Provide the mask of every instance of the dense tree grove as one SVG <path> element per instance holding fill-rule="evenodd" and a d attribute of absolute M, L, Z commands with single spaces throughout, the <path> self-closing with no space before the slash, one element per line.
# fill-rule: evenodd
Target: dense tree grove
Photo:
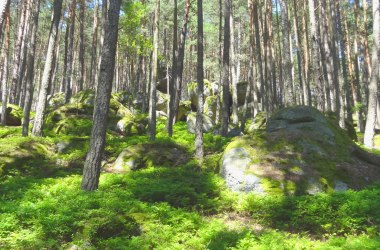
<path fill-rule="evenodd" d="M 23 135 L 28 136 L 30 112 L 36 112 L 32 122 L 32 135 L 42 137 L 48 98 L 58 93 L 64 93 L 66 103 L 78 92 L 89 89 L 97 89 L 93 136 L 104 136 L 96 131 L 96 119 L 105 123 L 106 113 L 97 118 L 99 101 L 108 110 L 109 93 L 102 86 L 109 80 L 113 92 L 125 91 L 142 103 L 141 113 L 149 113 L 149 132 L 151 140 L 155 141 L 157 113 L 157 97 L 162 93 L 169 95 L 166 109 L 168 135 L 173 136 L 173 124 L 180 119 L 182 101 L 191 99 L 190 94 L 192 87 L 197 99 L 192 104 L 192 110 L 197 112 L 197 146 L 202 147 L 202 120 L 204 115 L 211 116 L 215 123 L 220 125 L 219 134 L 226 135 L 234 128 L 244 128 L 246 121 L 262 110 L 269 116 L 282 107 L 298 105 L 308 105 L 334 115 L 342 128 L 349 128 L 356 124 L 360 132 L 365 132 L 364 140 L 365 146 L 372 147 L 375 128 L 379 125 L 379 47 L 379 10 L 378 1 L 357 0 L 353 1 L 324 0 L 318 1 L 250 0 L 246 1 L 216 0 L 195 3 L 190 0 L 126 0 L 121 2 L 120 21 L 114 56 L 110 52 L 110 29 L 117 29 L 118 25 L 108 23 L 116 17 L 109 17 L 115 1 L 66 1 L 19 0 L 15 1 L 2 1 L 0 5 L 0 69 L 2 112 L 6 112 L 7 104 L 15 104 L 24 109 Z M 84 189 L 94 189 L 97 184 L 92 187 L 84 184 Z M 115 60 L 115 66 L 109 61 L 111 55 Z M 1 122 L 6 125 L 5 114 Z M 91 146 L 98 138 L 93 138 Z M 203 154 L 200 149 L 198 156 Z"/>

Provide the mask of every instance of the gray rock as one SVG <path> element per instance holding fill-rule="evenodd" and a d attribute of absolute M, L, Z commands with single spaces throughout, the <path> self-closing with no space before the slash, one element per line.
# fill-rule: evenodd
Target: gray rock
<path fill-rule="evenodd" d="M 127 159 L 127 158 L 129 155 L 129 151 L 127 150 L 123 150 L 119 155 L 118 157 L 112 166 L 112 169 L 115 171 L 120 173 L 129 171 L 130 170 L 136 170 L 138 165 L 136 160 L 132 159 Z"/>
<path fill-rule="evenodd" d="M 326 141 L 331 144 L 335 144 L 335 136 L 333 132 L 330 128 L 326 119 L 321 112 L 314 108 L 306 106 L 296 106 L 298 107 L 286 108 L 280 111 L 276 114 L 268 121 L 267 126 L 267 130 L 269 133 L 274 132 L 280 130 L 287 130 L 291 132 L 311 132 L 320 140 Z"/>
<path fill-rule="evenodd" d="M 67 149 L 70 144 L 71 143 L 64 141 L 60 141 L 62 142 L 58 142 L 56 145 L 58 154 L 59 153 L 62 153 Z"/>
<path fill-rule="evenodd" d="M 348 189 L 348 185 L 345 183 L 339 180 L 338 180 L 336 181 L 335 182 L 335 186 L 334 191 L 339 192 L 343 191 L 347 191 Z"/>
<path fill-rule="evenodd" d="M 196 113 L 192 112 L 193 113 L 189 113 L 187 117 L 187 127 L 189 132 L 191 133 L 195 133 L 196 121 Z M 207 132 L 211 131 L 215 124 L 214 123 L 212 119 L 208 116 L 204 114 L 203 115 L 203 132 Z"/>
<path fill-rule="evenodd" d="M 222 161 L 221 175 L 225 179 L 227 187 L 233 191 L 249 192 L 254 191 L 252 192 L 263 193 L 264 191 L 260 184 L 261 179 L 253 174 L 247 174 L 246 171 L 248 168 L 251 160 L 247 151 L 243 148 L 233 148 L 224 154 Z"/>
<path fill-rule="evenodd" d="M 310 178 L 308 181 L 308 186 L 306 190 L 306 194 L 307 193 L 311 195 L 315 195 L 315 194 L 323 192 L 323 188 L 321 184 L 316 180 L 314 178 Z"/>

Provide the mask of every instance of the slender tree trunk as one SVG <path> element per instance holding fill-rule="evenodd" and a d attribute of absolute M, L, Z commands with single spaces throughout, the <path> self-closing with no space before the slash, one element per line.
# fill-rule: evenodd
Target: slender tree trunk
<path fill-rule="evenodd" d="M 84 166 L 82 182 L 81 186 L 83 190 L 92 191 L 98 189 L 102 157 L 105 144 L 107 124 L 107 119 L 109 108 L 115 64 L 115 58 L 117 46 L 118 32 L 119 16 L 121 0 L 110 1 L 110 5 L 104 39 L 104 46 L 102 50 L 102 59 L 100 65 L 99 81 L 97 87 L 94 107 L 93 120 L 93 124 L 90 143 L 90 151 L 88 152 Z"/>
<path fill-rule="evenodd" d="M 288 1 L 284 0 L 280 0 L 281 8 L 281 13 L 283 33 L 283 54 L 282 59 L 283 57 L 284 73 L 284 82 L 286 90 L 285 99 L 285 103 L 287 106 L 296 104 L 293 86 L 292 72 L 292 68 L 293 66 L 291 60 L 291 51 L 289 35 L 290 31 L 290 26 L 288 16 L 288 7 L 286 2 Z"/>
<path fill-rule="evenodd" d="M 380 46 L 380 5 L 379 0 L 372 0 L 373 16 L 373 40 L 372 63 L 372 73 L 369 88 L 369 96 L 366 125 L 364 136 L 364 143 L 366 147 L 373 148 L 374 144 L 374 140 L 376 119 L 376 110 L 378 99 L 378 86 L 380 78 L 379 76 Z"/>
<path fill-rule="evenodd" d="M 298 11 L 297 4 L 296 0 L 293 0 L 293 19 L 294 31 L 296 46 L 297 61 L 298 71 L 298 76 L 300 85 L 301 93 L 301 101 L 302 105 L 306 105 L 305 100 L 305 94 L 303 90 L 306 83 L 303 73 L 303 62 L 301 54 L 301 38 L 299 32 L 299 28 L 297 15 Z"/>
<path fill-rule="evenodd" d="M 339 39 L 337 32 L 337 22 L 336 17 L 337 19 L 335 8 L 334 0 L 330 0 L 330 8 L 329 15 L 331 31 L 331 40 L 330 44 L 331 48 L 331 52 L 333 68 L 332 74 L 333 78 L 334 91 L 335 99 L 335 113 L 338 121 L 341 128 L 345 128 L 344 114 L 343 110 L 341 106 L 342 105 L 341 100 L 341 85 L 339 75 L 339 62 L 338 47 L 337 42 Z"/>
<path fill-rule="evenodd" d="M 2 96 L 1 101 L 2 99 L 1 118 L 1 124 L 6 125 L 6 120 L 7 116 L 6 115 L 8 92 L 8 86 L 7 88 L 9 66 L 8 61 L 9 55 L 10 33 L 10 2 L 8 1 L 5 7 L 4 14 L 2 13 L 4 21 L 5 31 L 5 35 L 4 40 L 2 46 L 1 53 L 0 62 L 2 62 L 2 72 L 0 71 L 1 75 L 0 79 L 2 80 Z"/>
<path fill-rule="evenodd" d="M 98 0 L 96 0 L 95 3 L 94 12 L 93 25 L 92 44 L 91 56 L 91 60 L 90 73 L 91 71 L 90 78 L 90 86 L 88 86 L 92 89 L 95 85 L 95 77 L 97 74 L 97 57 L 98 37 Z"/>
<path fill-rule="evenodd" d="M 178 15 L 177 0 L 172 0 L 174 1 L 173 24 L 173 41 L 172 48 L 173 46 L 172 71 L 172 78 L 169 82 L 169 102 L 168 111 L 167 130 L 169 137 L 171 137 L 173 133 L 173 126 L 175 98 L 175 86 L 178 80 L 178 26 Z"/>
<path fill-rule="evenodd" d="M 318 26 L 318 21 L 316 16 L 315 9 L 314 0 L 308 0 L 309 6 L 309 10 L 311 29 L 311 34 L 313 45 L 313 78 L 316 90 L 322 88 L 323 84 L 321 77 L 322 77 L 322 72 L 320 66 L 319 48 L 319 44 L 320 38 L 319 38 L 317 30 Z M 324 104 L 322 100 L 321 96 L 320 97 L 316 99 L 319 100 L 318 106 L 323 106 Z M 321 95 L 321 94 L 319 90 L 319 95 Z"/>
<path fill-rule="evenodd" d="M 71 4 L 69 8 L 69 15 L 70 25 L 67 25 L 69 29 L 69 39 L 68 46 L 67 67 L 67 74 L 65 86 L 66 87 L 65 94 L 65 102 L 68 103 L 72 95 L 72 77 L 74 66 L 73 68 L 74 61 L 73 56 L 74 58 L 74 37 L 75 27 L 76 7 L 76 0 L 72 0 Z"/>
<path fill-rule="evenodd" d="M 98 63 L 96 71 L 94 85 L 99 82 L 99 71 L 101 60 L 102 51 L 101 51 L 104 44 L 105 29 L 106 27 L 107 19 L 108 1 L 110 0 L 102 0 L 102 17 L 101 22 L 102 30 L 100 38 L 100 47 L 99 45 L 100 50 L 100 54 L 98 59 Z"/>
<path fill-rule="evenodd" d="M 187 34 L 187 30 L 189 19 L 189 14 L 191 5 L 191 1 L 190 0 L 186 0 L 185 5 L 185 10 L 183 20 L 183 25 L 181 31 L 180 42 L 178 52 L 179 53 L 178 60 L 178 74 L 176 86 L 175 104 L 175 108 L 174 113 L 176 117 L 178 114 L 179 107 L 181 96 L 183 80 L 183 70 L 184 66 L 185 50 L 186 38 Z"/>
<path fill-rule="evenodd" d="M 33 4 L 34 8 L 32 18 L 31 29 L 30 48 L 28 51 L 27 63 L 26 84 L 25 102 L 24 109 L 24 116 L 22 124 L 22 136 L 28 136 L 29 131 L 30 113 L 33 99 L 34 79 L 35 56 L 36 48 L 36 39 L 38 27 L 39 20 L 40 0 L 34 0 Z"/>
<path fill-rule="evenodd" d="M 10 2 L 10 0 L 4 0 L 0 2 L 0 41 L 2 40 L 2 36 L 3 24 L 6 18 L 7 8 L 7 6 Z"/>
<path fill-rule="evenodd" d="M 36 113 L 32 133 L 35 136 L 42 136 L 43 132 L 42 130 L 43 126 L 46 104 L 47 97 L 48 93 L 49 85 L 51 85 L 52 72 L 53 68 L 53 62 L 58 34 L 58 28 L 61 15 L 62 4 L 62 0 L 55 0 L 54 3 L 54 10 L 50 29 L 48 45 L 45 64 L 39 93 L 37 106 L 36 107 Z"/>
<path fill-rule="evenodd" d="M 79 69 L 78 74 L 79 72 L 78 87 L 78 91 L 82 91 L 84 87 L 85 65 L 84 66 L 85 60 L 85 49 L 84 32 L 85 12 L 85 0 L 80 0 L 80 13 L 79 17 L 80 29 L 79 40 L 80 38 L 79 45 Z"/>
<path fill-rule="evenodd" d="M 66 89 L 66 85 L 65 85 L 67 81 L 66 79 L 67 77 L 67 69 L 68 51 L 68 44 L 69 34 L 69 30 L 66 24 L 66 29 L 64 41 L 64 55 L 63 66 L 63 70 L 62 74 L 63 74 L 60 87 L 60 92 L 64 93 Z"/>
<path fill-rule="evenodd" d="M 229 88 L 230 78 L 229 70 L 230 68 L 230 55 L 229 57 L 230 51 L 230 22 L 231 0 L 224 0 L 225 8 L 224 19 L 225 17 L 224 34 L 224 38 L 223 61 L 223 93 L 222 112 L 221 135 L 226 136 L 228 132 L 228 125 L 230 105 L 230 100 L 229 102 L 230 94 Z"/>
<path fill-rule="evenodd" d="M 235 35 L 233 9 L 233 2 L 231 2 L 230 19 L 229 18 L 230 24 L 230 51 L 231 61 L 230 66 L 231 78 L 230 76 L 231 81 L 232 103 L 232 124 L 237 125 L 239 121 L 238 114 L 238 107 L 237 86 L 237 77 L 236 62 L 237 64 L 236 57 L 236 45 L 235 41 L 236 39 Z"/>
<path fill-rule="evenodd" d="M 328 23 L 328 17 L 327 4 L 326 0 L 322 0 L 320 3 L 321 11 L 321 26 L 323 46 L 323 51 L 322 62 L 325 68 L 325 87 L 326 103 L 325 107 L 327 111 L 331 111 L 332 109 L 332 105 L 331 90 L 330 90 L 333 85 L 333 66 L 331 50 L 330 44 L 329 44 L 331 40 L 329 36 Z"/>
<path fill-rule="evenodd" d="M 9 103 L 17 104 L 17 93 L 18 85 L 20 82 L 20 78 L 22 78 L 21 70 L 21 66 L 23 62 L 23 58 L 25 46 L 25 35 L 27 20 L 29 9 L 28 4 L 29 6 L 29 0 L 22 1 L 23 2 L 18 30 L 17 41 L 16 39 L 13 60 L 12 80 L 10 88 Z"/>
<path fill-rule="evenodd" d="M 197 42 L 198 46 L 197 53 L 197 82 L 198 106 L 196 118 L 196 129 L 195 148 L 196 152 L 195 155 L 202 163 L 204 154 L 203 143 L 203 103 L 204 99 L 203 94 L 204 88 L 203 77 L 204 79 L 203 66 L 203 15 L 202 0 L 197 0 L 197 5 L 198 9 L 197 12 L 198 37 Z"/>
<path fill-rule="evenodd" d="M 350 124 L 353 124 L 352 111 L 352 103 L 350 90 L 348 82 L 346 62 L 346 54 L 345 50 L 346 46 L 346 38 L 343 33 L 342 30 L 342 24 L 341 20 L 340 9 L 339 0 L 335 0 L 336 15 L 337 25 L 337 33 L 339 36 L 339 44 L 340 50 L 341 64 L 343 79 L 343 90 L 345 90 L 346 113 L 347 119 Z"/>
<path fill-rule="evenodd" d="M 368 31 L 367 27 L 368 23 L 368 19 L 367 15 L 368 5 L 367 0 L 363 0 L 363 13 L 364 11 L 363 18 L 363 27 L 362 41 L 364 52 L 363 76 L 362 80 L 364 85 L 364 89 L 365 93 L 364 98 L 364 106 L 368 106 L 368 92 L 369 80 L 371 73 L 371 65 L 369 52 L 368 37 Z"/>
<path fill-rule="evenodd" d="M 307 5 L 307 1 L 304 1 L 304 13 L 302 17 L 303 30 L 304 36 L 303 42 L 304 46 L 304 69 L 305 83 L 303 87 L 303 91 L 305 99 L 305 101 L 304 99 L 305 105 L 311 106 L 312 105 L 312 101 L 310 83 L 310 66 L 309 45 L 309 36 L 307 18 L 308 9 Z"/>
<path fill-rule="evenodd" d="M 159 28 L 160 6 L 160 0 L 156 0 L 156 5 L 154 15 L 154 21 L 153 44 L 152 67 L 152 79 L 150 88 L 149 111 L 149 125 L 150 139 L 151 141 L 155 141 L 156 133 L 156 90 L 158 79 L 157 80 L 158 62 L 158 50 Z"/>
<path fill-rule="evenodd" d="M 257 56 L 258 75 L 257 79 L 259 80 L 259 84 L 255 83 L 256 87 L 256 91 L 257 95 L 255 99 L 257 103 L 258 103 L 260 98 L 261 106 L 261 110 L 263 110 L 264 102 L 264 88 L 263 90 L 264 82 L 264 76 L 262 56 L 261 46 L 260 31 L 259 26 L 258 5 L 257 0 L 254 0 L 253 5 L 253 11 L 255 30 L 255 39 L 256 43 L 255 52 Z M 255 108 L 258 112 L 259 108 L 259 107 Z"/>

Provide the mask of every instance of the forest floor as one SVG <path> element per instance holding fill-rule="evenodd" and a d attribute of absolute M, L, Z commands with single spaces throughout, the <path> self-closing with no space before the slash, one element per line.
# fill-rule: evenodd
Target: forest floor
<path fill-rule="evenodd" d="M 194 135 L 188 133 L 185 122 L 178 122 L 174 127 L 174 137 L 167 138 L 164 121 L 158 123 L 157 143 L 165 150 L 165 145 L 176 145 L 187 152 L 189 157 L 186 163 L 176 167 L 151 165 L 143 169 L 121 173 L 101 173 L 99 190 L 95 192 L 85 192 L 80 189 L 81 176 L 84 157 L 88 147 L 89 135 L 85 133 L 80 135 L 71 134 L 59 135 L 45 130 L 45 138 L 21 137 L 21 127 L 0 127 L 0 249 L 213 249 L 217 250 L 226 249 L 380 249 L 380 182 L 360 191 L 333 192 L 301 196 L 265 196 L 235 193 L 228 190 L 219 174 L 219 164 L 223 151 L 231 139 L 205 133 L 205 150 L 207 155 L 201 166 L 194 157 Z M 131 146 L 149 142 L 147 135 L 122 137 L 110 132 L 107 134 L 106 161 L 114 161 L 122 150 Z M 77 130 L 88 130 L 88 125 L 77 124 Z M 375 141 L 380 146 L 380 134 Z"/>

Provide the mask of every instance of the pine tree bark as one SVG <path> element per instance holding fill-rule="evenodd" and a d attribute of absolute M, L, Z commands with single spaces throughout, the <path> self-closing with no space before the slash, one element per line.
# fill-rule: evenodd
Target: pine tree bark
<path fill-rule="evenodd" d="M 150 139 L 151 141 L 155 141 L 156 133 L 156 93 L 158 78 L 157 80 L 158 62 L 158 48 L 159 28 L 160 6 L 160 0 L 156 0 L 155 12 L 154 13 L 153 43 L 152 66 L 152 73 L 150 90 L 149 107 L 149 125 Z"/>
<path fill-rule="evenodd" d="M 38 27 L 39 20 L 40 0 L 34 0 L 33 4 L 34 8 L 32 16 L 30 45 L 30 49 L 28 50 L 27 63 L 26 81 L 25 98 L 24 113 L 24 117 L 22 123 L 22 136 L 28 136 L 29 131 L 30 113 L 33 100 L 34 78 L 35 59 L 36 45 L 36 39 Z"/>
<path fill-rule="evenodd" d="M 198 160 L 201 162 L 203 161 L 204 152 L 203 145 L 203 103 L 204 99 L 203 95 L 204 87 L 203 79 L 204 81 L 203 56 L 203 8 L 202 0 L 197 0 L 197 18 L 198 32 L 197 43 L 198 47 L 197 52 L 197 83 L 198 105 L 196 117 L 196 127 L 195 148 L 196 152 L 195 154 Z"/>
<path fill-rule="evenodd" d="M 6 115 L 8 92 L 8 74 L 9 68 L 8 70 L 9 65 L 8 61 L 9 55 L 10 33 L 10 4 L 9 0 L 6 4 L 3 16 L 3 23 L 5 27 L 5 33 L 4 40 L 2 45 L 0 61 L 2 64 L 0 68 L 1 78 L 0 76 L 1 82 L 2 92 L 1 101 L 2 99 L 1 116 L 1 124 L 6 125 Z"/>
<path fill-rule="evenodd" d="M 78 81 L 78 91 L 82 91 L 84 88 L 85 67 L 85 49 L 84 32 L 85 12 L 85 0 L 80 0 L 80 10 L 79 21 L 80 25 L 79 36 L 79 69 L 78 74 L 79 72 Z"/>
<path fill-rule="evenodd" d="M 230 76 L 231 81 L 232 103 L 232 124 L 237 125 L 238 123 L 238 107 L 237 86 L 237 71 L 236 48 L 236 44 L 235 39 L 236 41 L 235 32 L 235 25 L 233 11 L 233 2 L 231 2 L 230 19 L 229 18 L 230 24 L 230 51 L 231 61 L 230 66 L 231 78 Z"/>
<path fill-rule="evenodd" d="M 297 57 L 298 75 L 300 85 L 300 89 L 303 90 L 305 82 L 306 82 L 304 78 L 303 71 L 303 62 L 301 54 L 301 39 L 297 16 L 298 11 L 297 4 L 296 0 L 293 0 L 293 22 L 294 30 L 296 53 Z M 300 103 L 303 105 L 306 105 L 305 100 L 305 96 L 304 98 L 305 93 L 301 90 L 301 99 Z"/>
<path fill-rule="evenodd" d="M 76 0 L 72 0 L 71 4 L 69 8 L 69 19 L 70 25 L 66 25 L 69 29 L 68 51 L 67 58 L 67 73 L 65 85 L 66 89 L 65 90 L 65 102 L 68 103 L 72 95 L 72 78 L 73 70 L 74 58 L 73 60 L 74 54 L 74 41 L 75 25 L 76 19 L 75 21 L 76 13 Z"/>
<path fill-rule="evenodd" d="M 172 45 L 173 49 L 172 58 L 172 78 L 169 82 L 169 93 L 168 91 L 169 97 L 168 116 L 167 125 L 167 130 L 169 137 L 171 137 L 173 133 L 173 127 L 175 98 L 176 91 L 175 90 L 175 86 L 178 80 L 178 25 L 178 14 L 177 0 L 172 0 L 174 1 L 173 22 L 173 41 Z"/>
<path fill-rule="evenodd" d="M 290 31 L 290 27 L 288 15 L 288 8 L 286 0 L 280 0 L 281 10 L 281 14 L 283 33 L 283 57 L 282 55 L 284 70 L 284 83 L 286 91 L 284 98 L 285 98 L 285 102 L 286 106 L 288 106 L 296 104 L 293 86 L 292 71 L 291 52 L 289 35 Z"/>
<path fill-rule="evenodd" d="M 191 1 L 190 0 L 186 0 L 185 5 L 185 10 L 183 20 L 183 25 L 181 31 L 180 41 L 178 51 L 179 55 L 178 56 L 178 72 L 177 83 L 175 84 L 176 88 L 175 102 L 175 106 L 174 115 L 177 116 L 178 114 L 179 107 L 183 82 L 183 70 L 184 66 L 185 50 L 186 39 L 188 26 L 190 9 L 191 5 Z"/>
<path fill-rule="evenodd" d="M 374 148 L 374 141 L 373 141 L 375 133 L 376 115 L 377 102 L 379 102 L 378 97 L 378 86 L 380 78 L 379 76 L 380 46 L 380 5 L 379 0 L 372 0 L 373 16 L 373 38 L 372 61 L 372 71 L 370 83 L 369 88 L 369 97 L 366 123 L 364 137 L 364 143 L 366 147 L 370 148 Z"/>
<path fill-rule="evenodd" d="M 314 0 L 308 0 L 309 7 L 309 11 L 311 30 L 311 35 L 313 46 L 312 45 L 313 61 L 313 81 L 315 85 L 315 88 L 319 89 L 323 87 L 323 83 L 321 78 L 322 76 L 322 72 L 320 67 L 319 46 L 320 37 L 318 35 L 318 30 L 317 32 L 318 26 L 318 22 L 315 11 L 315 7 Z M 320 97 L 316 99 L 318 100 L 319 98 L 319 102 L 317 106 L 323 107 L 324 103 L 321 103 L 322 98 Z M 319 95 L 321 95 L 322 94 L 320 92 Z"/>
<path fill-rule="evenodd" d="M 224 26 L 224 37 L 223 60 L 223 88 L 222 109 L 221 132 L 221 136 L 226 136 L 228 132 L 229 113 L 230 109 L 230 100 L 229 102 L 230 94 L 229 88 L 230 80 L 230 73 L 229 75 L 230 63 L 230 22 L 231 0 L 224 0 L 225 7 L 224 20 L 225 25 Z"/>
<path fill-rule="evenodd" d="M 324 90 L 326 98 L 325 99 L 325 107 L 327 111 L 331 111 L 332 109 L 331 86 L 333 86 L 333 66 L 331 50 L 330 43 L 331 42 L 328 30 L 328 22 L 327 18 L 328 18 L 327 4 L 326 0 L 320 1 L 321 15 L 321 23 L 322 41 L 323 43 L 321 47 L 323 47 L 322 54 L 322 62 L 324 66 L 325 71 L 324 76 L 325 74 L 325 90 Z"/>
<path fill-rule="evenodd" d="M 350 89 L 348 82 L 346 55 L 346 38 L 343 33 L 342 30 L 342 23 L 340 11 L 340 7 L 339 0 L 334 0 L 335 2 L 335 6 L 337 25 L 337 33 L 339 37 L 338 41 L 339 41 L 341 64 L 343 80 L 343 84 L 342 88 L 345 92 L 345 104 L 346 104 L 345 108 L 347 120 L 350 124 L 353 124 L 352 111 L 352 100 L 351 96 Z M 343 120 L 343 116 L 342 111 L 344 111 L 343 106 L 343 101 L 341 101 L 342 106 L 341 107 L 341 114 L 342 118 Z"/>
<path fill-rule="evenodd" d="M 102 59 L 100 64 L 99 81 L 97 85 L 93 117 L 93 124 L 90 143 L 90 151 L 88 152 L 84 166 L 82 182 L 81 186 L 83 190 L 90 191 L 98 189 L 102 156 L 104 150 L 107 125 L 107 120 L 109 108 L 115 65 L 115 60 L 117 45 L 118 34 L 119 16 L 121 0 L 112 0 L 110 3 L 104 40 L 104 46 L 102 50 Z"/>
<path fill-rule="evenodd" d="M 38 98 L 38 102 L 36 106 L 36 112 L 35 119 L 32 132 L 32 135 L 37 136 L 43 136 L 43 131 L 42 131 L 44 119 L 47 98 L 49 86 L 51 85 L 51 81 L 54 62 L 53 62 L 58 34 L 58 28 L 61 15 L 62 4 L 62 0 L 55 0 L 54 3 L 54 8 L 50 30 L 49 35 L 48 47 L 46 56 L 46 60 L 45 64 Z"/>
<path fill-rule="evenodd" d="M 91 71 L 90 78 L 90 84 L 89 88 L 92 89 L 95 85 L 95 78 L 97 70 L 97 57 L 98 37 L 98 0 L 95 1 L 94 14 L 93 22 L 92 39 L 91 59 L 90 73 Z"/>
<path fill-rule="evenodd" d="M 21 72 L 21 67 L 23 63 L 24 58 L 24 54 L 26 47 L 25 39 L 28 19 L 29 7 L 29 0 L 23 1 L 20 19 L 20 23 L 18 29 L 18 33 L 14 51 L 13 60 L 12 81 L 10 87 L 9 99 L 9 103 L 14 104 L 18 104 L 17 96 L 19 85 L 23 76 Z"/>
<path fill-rule="evenodd" d="M 2 33 L 1 33 L 3 29 L 3 24 L 7 17 L 6 18 L 7 8 L 8 4 L 9 6 L 10 0 L 5 0 L 0 2 L 0 41 L 2 38 Z"/>

